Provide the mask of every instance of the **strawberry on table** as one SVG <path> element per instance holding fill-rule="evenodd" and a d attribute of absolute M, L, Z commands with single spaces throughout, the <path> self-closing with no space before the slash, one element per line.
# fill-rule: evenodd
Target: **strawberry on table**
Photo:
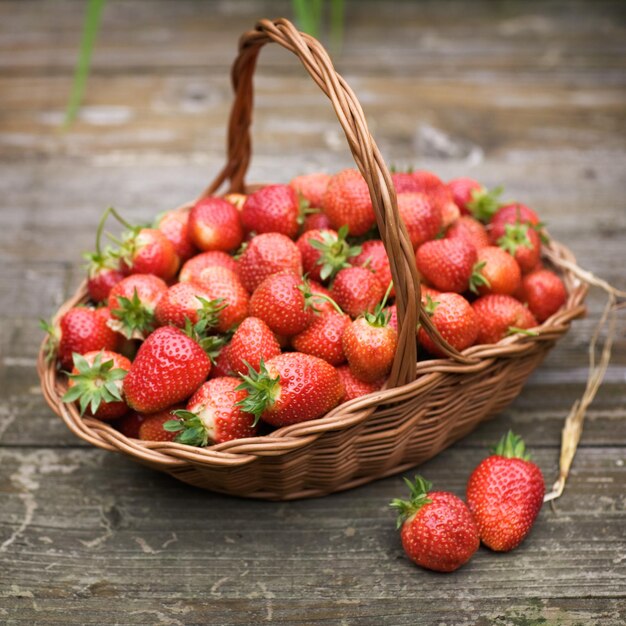
<path fill-rule="evenodd" d="M 490 239 L 487 231 L 484 225 L 479 221 L 468 215 L 462 215 L 459 219 L 452 223 L 446 232 L 445 237 L 448 239 L 463 238 L 474 246 L 478 250 L 484 247 L 491 245 Z"/>
<path fill-rule="evenodd" d="M 359 379 L 353 374 L 348 365 L 342 365 L 336 368 L 344 388 L 344 393 L 341 398 L 340 403 L 342 403 L 374 392 L 380 390 L 386 379 L 381 379 L 371 383 L 364 382 Z"/>
<path fill-rule="evenodd" d="M 172 245 L 182 263 L 192 257 L 197 251 L 191 239 L 189 231 L 189 211 L 172 210 L 160 215 L 155 222 L 155 227 L 162 232 Z"/>
<path fill-rule="evenodd" d="M 330 175 L 323 173 L 313 173 L 297 176 L 292 179 L 289 184 L 294 190 L 308 202 L 310 207 L 317 208 L 322 208 L 323 204 L 324 196 L 330 180 Z"/>
<path fill-rule="evenodd" d="M 513 256 L 519 265 L 522 273 L 526 274 L 536 269 L 540 262 L 541 250 L 541 239 L 536 230 L 527 223 L 516 222 L 512 224 L 508 223 L 504 225 L 505 229 L 505 234 L 497 240 L 497 245 L 504 250 Z"/>
<path fill-rule="evenodd" d="M 241 212 L 241 219 L 244 226 L 249 232 L 262 233 L 280 233 L 292 239 L 297 235 L 299 229 L 300 205 L 296 192 L 288 185 L 277 184 L 266 186 L 248 196 Z"/>
<path fill-rule="evenodd" d="M 199 254 L 186 261 L 180 271 L 179 278 L 180 282 L 196 281 L 200 281 L 202 277 L 202 272 L 209 267 L 218 266 L 224 267 L 238 274 L 238 265 L 237 260 L 225 252 L 221 251 L 208 251 Z"/>
<path fill-rule="evenodd" d="M 138 428 L 137 438 L 143 441 L 154 441 L 165 442 L 174 441 L 177 433 L 166 430 L 163 425 L 179 418 L 173 412 L 183 407 L 181 405 L 177 405 L 151 414 L 145 414 Z"/>
<path fill-rule="evenodd" d="M 385 294 L 385 288 L 376 276 L 370 270 L 360 267 L 351 267 L 339 271 L 331 287 L 331 295 L 340 308 L 354 318 L 366 312 L 373 312 Z"/>
<path fill-rule="evenodd" d="M 476 248 L 462 237 L 453 239 L 443 239 L 428 241 L 419 247 L 416 254 L 416 260 L 417 268 L 423 278 L 431 285 L 440 291 L 462 293 L 468 289 L 474 268 L 478 258 Z"/>
<path fill-rule="evenodd" d="M 332 310 L 333 311 L 316 314 L 307 328 L 300 333 L 292 337 L 291 344 L 296 351 L 318 357 L 335 366 L 341 364 L 346 360 L 342 342 L 344 332 L 351 322 L 349 315 Z"/>
<path fill-rule="evenodd" d="M 482 542 L 494 551 L 509 551 L 517 547 L 527 536 L 542 506 L 545 489 L 542 473 L 538 466 L 530 461 L 530 457 L 526 452 L 523 440 L 509 431 L 500 441 L 495 448 L 492 455 L 483 460 L 472 473 L 468 482 L 466 497 L 468 506 L 478 526 Z"/>
<path fill-rule="evenodd" d="M 472 307 L 478 318 L 478 335 L 476 343 L 481 344 L 489 344 L 496 343 L 508 335 L 518 332 L 524 331 L 537 326 L 537 321 L 527 307 L 511 296 L 500 294 L 490 294 L 481 297 L 472 303 Z"/>
<path fill-rule="evenodd" d="M 495 246 L 487 246 L 478 250 L 476 263 L 470 281 L 470 290 L 477 294 L 484 295 L 489 293 L 511 295 L 518 291 L 521 281 L 521 271 L 519 265 L 511 255 L 499 247 Z"/>
<path fill-rule="evenodd" d="M 240 213 L 234 205 L 224 199 L 216 197 L 207 197 L 198 201 L 191 210 L 189 216 L 189 232 L 191 240 L 198 249 L 205 251 L 232 251 L 237 249 L 242 243 L 244 235 Z"/>
<path fill-rule="evenodd" d="M 407 229 L 413 248 L 415 249 L 427 241 L 435 238 L 442 228 L 443 224 L 443 219 L 440 206 L 431 201 L 425 193 L 414 192 L 412 193 L 398 193 L 397 200 L 399 213 Z"/>
<path fill-rule="evenodd" d="M 280 354 L 281 349 L 276 337 L 269 327 L 263 320 L 256 317 L 250 316 L 241 323 L 235 332 L 228 347 L 228 357 L 229 370 L 235 373 L 248 373 L 249 366 L 258 371 L 260 367 L 260 363 Z"/>
<path fill-rule="evenodd" d="M 523 302 L 527 302 L 528 307 L 531 312 L 539 322 L 543 322 L 560 309 L 565 304 L 567 297 L 567 292 L 563 283 L 559 276 L 550 270 L 544 269 L 540 269 L 530 273 L 523 277 L 521 290 Z"/>
<path fill-rule="evenodd" d="M 390 505 L 399 511 L 397 524 L 401 531 L 401 537 L 403 548 L 410 559 L 424 568 L 440 572 L 450 572 L 454 571 L 469 561 L 478 548 L 480 543 L 478 528 L 470 512 L 464 502 L 452 493 L 431 490 L 433 484 L 416 475 L 414 482 L 404 478 L 410 492 L 409 500 L 394 499 Z"/>
<path fill-rule="evenodd" d="M 328 216 L 334 229 L 338 230 L 346 224 L 350 235 L 355 236 L 363 235 L 375 225 L 375 218 L 368 186 L 360 172 L 354 169 L 346 169 L 332 176 L 327 187 L 323 203 L 325 212 Z"/>

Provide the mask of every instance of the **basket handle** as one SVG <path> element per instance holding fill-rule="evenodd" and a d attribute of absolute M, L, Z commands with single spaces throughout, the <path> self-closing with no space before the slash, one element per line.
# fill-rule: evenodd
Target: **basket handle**
<path fill-rule="evenodd" d="M 420 304 L 420 285 L 413 248 L 405 227 L 399 216 L 395 190 L 389 171 L 368 129 L 363 111 L 354 93 L 342 77 L 337 73 L 327 52 L 315 38 L 298 31 L 290 21 L 280 18 L 273 21 L 265 19 L 258 22 L 255 29 L 244 33 L 239 40 L 239 53 L 232 67 L 231 75 L 235 96 L 228 128 L 228 159 L 225 166 L 201 197 L 213 194 L 228 180 L 230 192 L 243 192 L 251 154 L 250 128 L 252 121 L 253 97 L 253 77 L 259 52 L 266 43 L 275 42 L 296 55 L 312 78 L 330 100 L 344 132 L 356 164 L 367 183 L 380 235 L 389 256 L 392 276 L 395 285 L 399 327 L 398 348 L 389 378 L 390 387 L 405 384 L 415 379 L 417 355 L 415 332 L 418 320 L 446 355 L 461 361 L 468 361 L 443 340 Z"/>

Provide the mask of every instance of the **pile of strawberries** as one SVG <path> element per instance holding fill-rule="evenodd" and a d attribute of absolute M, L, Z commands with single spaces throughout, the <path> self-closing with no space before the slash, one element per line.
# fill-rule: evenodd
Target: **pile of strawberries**
<path fill-rule="evenodd" d="M 109 421 L 128 437 L 201 446 L 267 433 L 270 429 L 321 417 L 337 405 L 383 387 L 397 348 L 397 318 L 389 260 L 377 232 L 368 188 L 360 173 L 349 168 L 332 176 L 320 173 L 296 177 L 288 184 L 267 185 L 248 195 L 236 194 L 203 198 L 189 212 L 170 211 L 148 227 L 128 225 L 112 208 L 106 212 L 98 232 L 97 251 L 90 255 L 87 286 L 92 304 L 67 310 L 54 328 L 49 325 L 51 351 L 70 378 L 64 401 L 78 403 L 81 413 Z M 567 293 L 559 276 L 541 265 L 542 226 L 536 213 L 522 203 L 501 204 L 498 190 L 491 192 L 466 177 L 444 183 L 431 172 L 393 173 L 400 213 L 416 253 L 416 264 L 423 280 L 422 303 L 444 340 L 460 351 L 474 344 L 495 343 L 514 332 L 528 333 L 564 305 Z M 127 230 L 106 249 L 100 245 L 103 224 L 113 214 Z M 440 357 L 441 352 L 422 328 L 415 329 L 421 358 Z"/>

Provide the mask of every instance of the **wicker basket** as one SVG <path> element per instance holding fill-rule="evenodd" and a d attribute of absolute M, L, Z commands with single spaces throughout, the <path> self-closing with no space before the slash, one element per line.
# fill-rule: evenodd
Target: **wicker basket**
<path fill-rule="evenodd" d="M 228 132 L 228 160 L 223 170 L 201 197 L 214 193 L 228 180 L 230 192 L 244 191 L 244 177 L 249 163 L 251 146 L 249 130 L 252 118 L 252 80 L 260 47 L 273 41 L 294 53 L 331 101 L 356 162 L 368 184 L 380 234 L 390 258 L 400 325 L 398 350 L 386 389 L 341 405 L 320 419 L 281 428 L 267 436 L 237 440 L 201 449 L 170 442 L 145 442 L 128 438 L 105 423 L 93 418 L 81 418 L 75 406 L 62 403 L 67 378 L 44 358 L 45 340 L 37 364 L 46 401 L 76 435 L 100 448 L 121 452 L 139 463 L 166 472 L 180 480 L 205 489 L 246 497 L 280 500 L 319 496 L 350 488 L 402 471 L 428 460 L 504 407 L 518 394 L 528 376 L 567 329 L 573 319 L 583 314 L 586 288 L 569 269 L 560 271 L 569 295 L 565 306 L 538 328 L 535 336 L 514 335 L 494 345 L 473 346 L 459 355 L 442 341 L 419 305 L 419 283 L 413 249 L 397 209 L 395 193 L 388 170 L 368 130 L 361 107 L 348 85 L 335 71 L 327 53 L 315 39 L 296 30 L 288 20 L 260 21 L 254 30 L 243 34 L 232 73 L 235 96 Z M 418 318 L 450 358 L 417 362 L 415 329 Z M 546 247 L 546 253 L 554 267 L 563 260 L 574 263 L 572 254 L 554 241 Z M 72 298 L 59 309 L 57 319 L 71 307 L 88 299 L 84 283 Z M 179 209 L 188 210 L 193 202 Z"/>

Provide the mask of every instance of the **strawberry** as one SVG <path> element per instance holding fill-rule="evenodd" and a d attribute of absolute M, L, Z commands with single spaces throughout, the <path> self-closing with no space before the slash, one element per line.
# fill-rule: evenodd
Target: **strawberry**
<path fill-rule="evenodd" d="M 186 261 L 181 270 L 179 276 L 180 282 L 199 281 L 204 270 L 209 267 L 218 266 L 224 267 L 238 274 L 238 263 L 234 258 L 225 252 L 221 251 L 208 251 L 199 254 Z"/>
<path fill-rule="evenodd" d="M 460 210 L 462 215 L 469 215 L 471 212 L 468 205 L 473 199 L 473 193 L 482 191 L 483 189 L 482 185 L 475 180 L 467 177 L 461 177 L 448 181 L 447 186 L 452 194 L 453 200 Z"/>
<path fill-rule="evenodd" d="M 464 204 L 465 211 L 478 220 L 485 223 L 489 222 L 503 205 L 500 199 L 503 189 L 500 187 L 490 190 L 482 186 L 478 189 L 471 189 L 469 197 Z"/>
<path fill-rule="evenodd" d="M 319 281 L 331 280 L 342 268 L 350 267 L 349 258 L 359 254 L 361 250 L 361 246 L 350 246 L 346 240 L 348 227 L 344 226 L 337 232 L 331 229 L 319 230 L 310 230 L 303 233 L 296 243 L 302 257 L 303 270 L 309 278 Z"/>
<path fill-rule="evenodd" d="M 312 173 L 314 174 L 301 175 L 296 177 L 290 181 L 289 185 L 301 196 L 307 201 L 310 207 L 321 208 L 323 205 L 324 196 L 330 180 L 330 175 L 323 173 Z"/>
<path fill-rule="evenodd" d="M 174 441 L 176 437 L 176 433 L 164 429 L 165 424 L 173 420 L 178 419 L 174 413 L 178 407 L 171 407 L 154 413 L 145 415 L 138 429 L 138 439 L 145 441 L 154 441 L 165 442 Z"/>
<path fill-rule="evenodd" d="M 69 371 L 73 366 L 73 353 L 84 354 L 94 351 L 103 350 L 117 351 L 119 347 L 121 338 L 108 324 L 110 315 L 107 309 L 95 309 L 79 306 L 71 309 L 62 316 L 56 327 L 49 323 L 42 321 L 39 326 L 49 334 L 47 350 L 49 361 L 56 355 L 62 368 Z"/>
<path fill-rule="evenodd" d="M 481 344 L 490 344 L 498 342 L 509 334 L 522 331 L 537 326 L 537 322 L 528 308 L 511 296 L 499 294 L 491 294 L 481 297 L 472 303 L 472 307 L 478 318 L 479 331 L 476 343 Z"/>
<path fill-rule="evenodd" d="M 414 178 L 410 172 L 392 172 L 391 177 L 397 194 L 406 193 L 422 193 L 422 188 L 419 182 Z"/>
<path fill-rule="evenodd" d="M 395 304 L 384 308 L 383 311 L 386 316 L 387 316 L 388 320 L 388 325 L 395 330 L 398 331 L 397 308 Z"/>
<path fill-rule="evenodd" d="M 180 265 L 180 260 L 172 244 L 160 230 L 151 228 L 133 228 L 126 233 L 116 254 L 119 259 L 122 271 L 126 274 L 151 274 L 167 281 L 171 280 L 176 274 Z"/>
<path fill-rule="evenodd" d="M 156 323 L 160 326 L 171 325 L 184 328 L 189 319 L 193 325 L 201 319 L 207 320 L 207 327 L 214 327 L 218 325 L 220 312 L 228 305 L 221 299 L 211 299 L 212 292 L 201 283 L 193 282 L 182 282 L 172 285 L 160 299 L 155 310 Z"/>
<path fill-rule="evenodd" d="M 497 246 L 487 246 L 479 250 L 477 259 L 470 282 L 470 290 L 478 294 L 484 295 L 489 293 L 511 295 L 515 293 L 520 286 L 521 278 L 521 271 L 518 264 L 512 256 Z"/>
<path fill-rule="evenodd" d="M 139 430 L 141 425 L 148 415 L 133 411 L 116 420 L 114 424 L 116 429 L 127 437 L 137 439 L 139 438 Z"/>
<path fill-rule="evenodd" d="M 232 338 L 228 350 L 228 357 L 229 369 L 236 373 L 246 373 L 249 366 L 258 371 L 261 361 L 265 361 L 281 353 L 281 348 L 274 334 L 264 321 L 256 317 L 248 317 L 239 325 Z"/>
<path fill-rule="evenodd" d="M 122 416 L 129 410 L 121 395 L 122 382 L 131 366 L 131 362 L 125 357 L 117 353 L 105 350 L 87 352 L 83 355 L 73 353 L 74 368 L 68 376 L 68 389 L 63 398 L 64 402 L 77 402 L 79 406 L 81 415 L 86 414 L 102 420 L 111 420 Z"/>
<path fill-rule="evenodd" d="M 287 185 L 278 184 L 266 186 L 248 196 L 241 212 L 242 223 L 247 230 L 259 233 L 280 233 L 292 239 L 296 236 L 299 226 L 300 207 L 297 195 L 293 188 Z"/>
<path fill-rule="evenodd" d="M 513 224 L 509 223 L 505 224 L 505 234 L 497 240 L 497 245 L 514 257 L 520 267 L 522 274 L 526 274 L 536 269 L 540 261 L 541 251 L 541 240 L 539 234 L 526 223 L 517 222 Z"/>
<path fill-rule="evenodd" d="M 186 409 L 173 411 L 177 419 L 164 423 L 164 429 L 169 432 L 177 433 L 175 442 L 202 447 L 236 439 L 256 436 L 257 431 L 254 416 L 241 410 L 240 404 L 246 397 L 246 393 L 238 388 L 241 379 L 230 377 L 220 377 L 212 379 L 205 383 L 196 391 L 187 404 Z"/>
<path fill-rule="evenodd" d="M 473 270 L 477 260 L 477 252 L 475 247 L 462 238 L 444 239 L 428 241 L 419 247 L 416 254 L 416 264 L 421 276 L 430 284 L 440 291 L 462 293 L 468 289 Z"/>
<path fill-rule="evenodd" d="M 336 276 L 330 291 L 332 297 L 342 309 L 352 317 L 355 318 L 365 312 L 373 312 L 377 304 L 382 300 L 385 289 L 373 273 L 362 267 L 352 267 L 341 270 Z"/>
<path fill-rule="evenodd" d="M 372 383 L 367 383 L 354 376 L 348 365 L 337 366 L 337 370 L 344 388 L 344 393 L 341 398 L 340 403 L 346 402 L 353 399 L 364 396 L 379 390 L 384 382 L 384 378 Z"/>
<path fill-rule="evenodd" d="M 296 244 L 283 234 L 277 233 L 265 233 L 252 238 L 239 260 L 239 272 L 242 283 L 249 293 L 253 292 L 263 280 L 272 274 L 285 270 L 290 270 L 297 274 L 302 274 L 302 261 L 301 254 Z"/>
<path fill-rule="evenodd" d="M 428 569 L 441 572 L 452 572 L 467 562 L 478 549 L 480 542 L 477 525 L 464 502 L 452 493 L 447 492 L 431 491 L 432 484 L 417 475 L 412 483 L 409 479 L 404 479 L 411 492 L 409 500 L 394 499 L 390 504 L 399 511 L 397 526 L 401 529 L 402 545 L 409 558 L 417 564 Z"/>
<path fill-rule="evenodd" d="M 242 410 L 255 416 L 276 427 L 284 426 L 320 418 L 337 405 L 343 393 L 343 387 L 336 369 L 325 361 L 314 356 L 294 352 L 278 355 L 261 364 L 259 373 L 251 369 L 247 375 L 242 375 L 243 382 L 239 387 L 247 392 L 247 396 L 240 404 Z"/>
<path fill-rule="evenodd" d="M 397 346 L 397 332 L 388 323 L 388 319 L 382 311 L 382 305 L 378 305 L 375 314 L 368 313 L 356 319 L 345 329 L 342 339 L 343 349 L 351 370 L 355 377 L 365 382 L 373 383 L 387 375 L 391 369 Z"/>
<path fill-rule="evenodd" d="M 542 225 L 537 214 L 526 205 L 519 203 L 513 203 L 500 207 L 490 220 L 488 228 L 491 240 L 494 245 L 497 244 L 498 240 L 506 234 L 506 224 L 512 224 L 523 223 L 528 224 L 533 228 L 540 229 Z"/>
<path fill-rule="evenodd" d="M 311 230 L 327 230 L 332 228 L 329 218 L 323 211 L 309 211 L 303 221 L 301 231 L 304 232 Z"/>
<path fill-rule="evenodd" d="M 567 298 L 567 292 L 563 283 L 559 276 L 547 269 L 539 269 L 523 277 L 522 284 L 522 293 L 523 301 L 528 303 L 528 307 L 531 312 L 540 323 L 544 321 L 559 310 L 564 305 Z"/>
<path fill-rule="evenodd" d="M 523 440 L 510 431 L 500 441 L 493 451 L 492 455 L 483 460 L 472 473 L 467 484 L 466 498 L 468 506 L 478 526 L 482 542 L 494 551 L 507 552 L 517 547 L 527 536 L 542 506 L 545 490 L 543 476 L 538 466 L 530 461 L 530 457 L 526 452 Z"/>
<path fill-rule="evenodd" d="M 155 223 L 155 227 L 162 232 L 172 245 L 181 262 L 184 262 L 196 254 L 196 248 L 191 239 L 189 231 L 189 211 L 172 210 L 164 213 L 158 217 Z"/>
<path fill-rule="evenodd" d="M 229 343 L 224 345 L 215 358 L 208 378 L 215 378 L 223 376 L 229 376 L 233 374 L 229 357 L 231 344 Z"/>
<path fill-rule="evenodd" d="M 474 344 L 478 335 L 478 318 L 468 301 L 461 295 L 454 293 L 442 293 L 433 298 L 429 295 L 425 295 L 426 301 L 424 307 L 425 311 L 429 314 L 434 325 L 444 339 L 452 346 L 460 351 Z M 445 358 L 446 356 L 437 346 L 421 326 L 418 332 L 419 342 L 433 355 Z"/>
<path fill-rule="evenodd" d="M 87 267 L 87 289 L 91 300 L 97 303 L 103 302 L 107 299 L 112 288 L 125 277 L 120 268 L 119 260 L 113 255 L 111 250 L 108 249 L 103 252 L 98 251 L 84 255 L 88 262 Z"/>
<path fill-rule="evenodd" d="M 291 343 L 295 350 L 299 352 L 312 355 L 322 359 L 335 366 L 345 361 L 342 339 L 344 332 L 351 322 L 348 315 L 334 311 L 319 314 L 314 316 L 312 321 L 306 329 L 292 338 Z"/>
<path fill-rule="evenodd" d="M 362 175 L 356 169 L 346 169 L 332 176 L 328 184 L 323 203 L 323 207 L 335 230 L 339 230 L 342 226 L 347 225 L 349 234 L 355 236 L 363 235 L 375 225 L 375 218 L 368 186 Z"/>
<path fill-rule="evenodd" d="M 237 249 L 242 243 L 244 235 L 240 213 L 234 205 L 221 198 L 215 197 L 207 197 L 198 201 L 191 210 L 189 216 L 189 232 L 192 242 L 200 249 L 204 251 L 232 251 Z"/>
<path fill-rule="evenodd" d="M 418 192 L 411 193 L 398 193 L 397 197 L 398 209 L 401 217 L 407 229 L 412 244 L 414 249 L 427 241 L 435 238 L 442 228 L 443 222 L 441 208 L 431 201 L 426 194 Z"/>
<path fill-rule="evenodd" d="M 459 219 L 452 223 L 446 232 L 445 237 L 448 239 L 463 238 L 474 246 L 478 250 L 484 247 L 491 245 L 490 239 L 487 231 L 483 224 L 474 218 L 468 215 L 462 215 Z"/>
<path fill-rule="evenodd" d="M 392 277 L 389 259 L 382 240 L 368 240 L 362 244 L 360 253 L 350 259 L 352 265 L 358 267 L 363 267 L 371 271 L 379 281 L 385 291 L 392 282 Z M 395 290 L 392 285 L 390 293 L 391 298 L 395 296 Z"/>
<path fill-rule="evenodd" d="M 424 193 L 435 208 L 440 212 L 442 220 L 443 227 L 447 227 L 459 217 L 460 213 L 459 209 L 455 203 L 451 192 L 439 177 L 430 172 L 422 170 L 418 170 L 411 173 L 415 186 L 414 191 Z"/>
<path fill-rule="evenodd" d="M 190 397 L 206 379 L 211 369 L 211 360 L 199 343 L 191 338 L 178 328 L 167 326 L 156 329 L 141 346 L 124 381 L 123 389 L 128 405 L 132 408 L 143 413 L 154 413 Z"/>
<path fill-rule="evenodd" d="M 306 287 L 301 277 L 291 272 L 281 272 L 267 277 L 255 290 L 250 300 L 250 315 L 262 319 L 274 333 L 288 337 L 301 333 L 311 322 L 313 318 L 312 302 L 306 292 Z"/>
<path fill-rule="evenodd" d="M 114 319 L 110 321 L 111 326 L 128 338 L 143 338 L 153 330 L 155 326 L 154 312 L 159 301 L 167 291 L 167 286 L 163 280 L 153 275 L 135 274 L 127 277 L 112 288 L 109 296 L 108 307 Z"/>

